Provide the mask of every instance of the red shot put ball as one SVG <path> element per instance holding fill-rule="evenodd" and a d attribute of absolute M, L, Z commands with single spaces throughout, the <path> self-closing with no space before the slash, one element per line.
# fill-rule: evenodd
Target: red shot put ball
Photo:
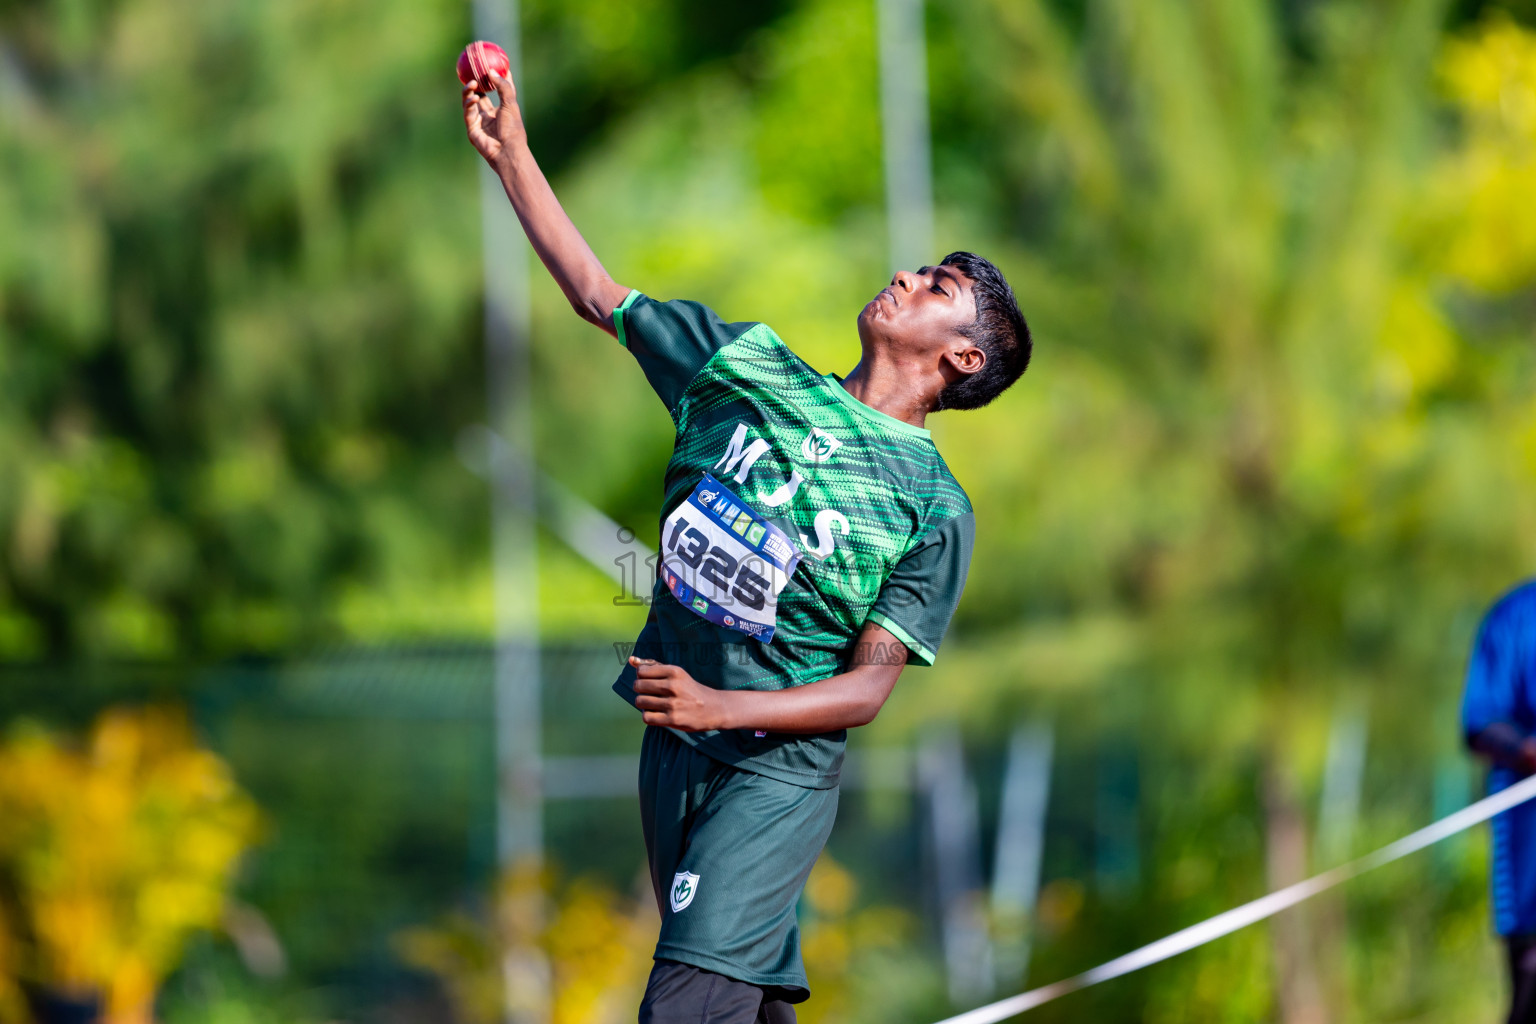
<path fill-rule="evenodd" d="M 466 86 L 481 80 L 486 80 L 492 74 L 505 78 L 510 77 L 510 65 L 508 56 L 504 50 L 495 43 L 484 41 L 477 41 L 468 45 L 459 55 L 456 69 L 459 80 Z"/>

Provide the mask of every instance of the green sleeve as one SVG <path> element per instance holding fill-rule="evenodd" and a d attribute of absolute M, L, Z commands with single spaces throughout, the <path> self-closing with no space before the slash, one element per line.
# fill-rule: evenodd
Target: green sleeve
<path fill-rule="evenodd" d="M 974 515 L 967 513 L 947 520 L 924 536 L 901 560 L 886 581 L 866 621 L 879 625 L 894 634 L 911 652 L 909 664 L 932 665 L 964 588 L 974 544 Z"/>
<path fill-rule="evenodd" d="M 714 354 L 754 326 L 752 322 L 727 324 L 714 312 L 700 303 L 684 300 L 658 301 L 632 290 L 622 304 L 614 310 L 615 329 L 619 340 L 635 357 L 653 388 L 670 412 L 674 412 L 689 384 Z"/>

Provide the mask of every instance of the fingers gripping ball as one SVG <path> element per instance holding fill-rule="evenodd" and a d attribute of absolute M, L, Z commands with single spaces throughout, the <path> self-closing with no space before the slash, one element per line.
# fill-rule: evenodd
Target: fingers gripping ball
<path fill-rule="evenodd" d="M 494 75 L 510 79 L 510 63 L 507 53 L 495 43 L 484 41 L 477 41 L 468 45 L 459 55 L 456 68 L 458 77 L 462 84 L 468 86 L 484 79 L 489 84 L 489 76 Z"/>

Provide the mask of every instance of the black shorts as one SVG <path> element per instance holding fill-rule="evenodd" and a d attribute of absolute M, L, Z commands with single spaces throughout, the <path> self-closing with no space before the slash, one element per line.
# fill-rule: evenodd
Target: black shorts
<path fill-rule="evenodd" d="M 638 1024 L 795 1024 L 796 1018 L 792 1005 L 781 998 L 782 993 L 743 982 L 687 964 L 658 959 L 653 967 L 639 1013 Z"/>
<path fill-rule="evenodd" d="M 1507 1018 L 1508 1024 L 1536 1024 L 1536 935 L 1512 935 L 1506 937 L 1511 984 L 1511 1007 Z"/>

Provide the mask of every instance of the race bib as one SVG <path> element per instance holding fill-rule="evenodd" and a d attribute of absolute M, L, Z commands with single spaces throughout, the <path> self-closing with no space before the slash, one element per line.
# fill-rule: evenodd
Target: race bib
<path fill-rule="evenodd" d="M 661 572 L 667 586 L 681 604 L 710 621 L 767 642 L 774 635 L 778 597 L 800 561 L 801 553 L 788 536 L 745 504 L 740 498 L 707 473 L 692 493 L 663 524 Z"/>

